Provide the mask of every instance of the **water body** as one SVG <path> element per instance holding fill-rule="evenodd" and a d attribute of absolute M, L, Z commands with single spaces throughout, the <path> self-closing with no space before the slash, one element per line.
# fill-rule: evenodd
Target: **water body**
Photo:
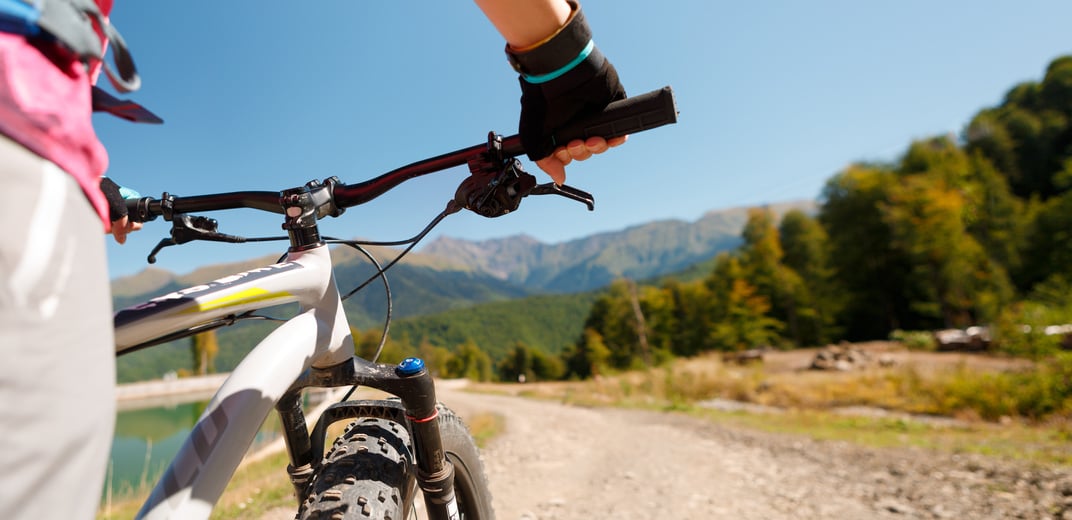
<path fill-rule="evenodd" d="M 125 496 L 140 490 L 149 491 L 171 462 L 207 405 L 208 398 L 189 402 L 173 402 L 157 403 L 149 407 L 121 410 L 117 415 L 116 427 L 112 445 L 105 494 L 110 490 L 113 497 Z M 272 413 L 263 425 L 251 450 L 256 450 L 279 436 L 278 416 Z"/>

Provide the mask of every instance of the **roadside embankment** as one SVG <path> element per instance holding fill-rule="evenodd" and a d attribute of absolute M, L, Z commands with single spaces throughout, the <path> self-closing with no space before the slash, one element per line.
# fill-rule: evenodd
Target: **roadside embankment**
<path fill-rule="evenodd" d="M 129 410 L 208 399 L 215 393 L 229 375 L 228 373 L 193 377 L 161 379 L 133 383 L 119 384 L 116 389 L 116 401 L 120 410 Z"/>

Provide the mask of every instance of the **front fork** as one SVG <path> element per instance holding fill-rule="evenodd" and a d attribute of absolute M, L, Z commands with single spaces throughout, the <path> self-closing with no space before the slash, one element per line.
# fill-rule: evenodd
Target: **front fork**
<path fill-rule="evenodd" d="M 352 361 L 326 368 L 311 368 L 305 371 L 276 404 L 290 458 L 289 472 L 298 497 L 302 496 L 322 457 L 327 426 L 340 420 L 371 416 L 388 419 L 407 425 L 413 436 L 414 454 L 418 468 L 417 481 L 423 492 L 429 517 L 435 520 L 454 520 L 459 517 L 453 486 L 454 466 L 446 459 L 438 424 L 438 412 L 433 379 L 420 359 L 408 358 L 398 365 L 376 364 L 355 356 Z M 360 385 L 387 392 L 401 398 L 401 407 L 382 402 L 346 401 L 328 407 L 317 423 L 312 433 L 308 432 L 302 406 L 302 390 L 308 387 L 334 387 Z"/>

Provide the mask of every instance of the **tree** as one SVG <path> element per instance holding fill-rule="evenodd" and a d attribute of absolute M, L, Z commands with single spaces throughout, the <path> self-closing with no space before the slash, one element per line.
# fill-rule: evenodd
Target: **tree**
<path fill-rule="evenodd" d="M 562 357 L 565 368 L 565 376 L 583 379 L 606 373 L 608 368 L 608 360 L 611 354 L 598 331 L 587 327 L 576 343 L 562 353 Z"/>
<path fill-rule="evenodd" d="M 446 365 L 446 377 L 461 377 L 475 381 L 490 381 L 492 376 L 492 364 L 489 355 L 479 348 L 476 343 L 470 340 L 461 345 L 457 348 L 454 356 L 449 359 Z"/>
<path fill-rule="evenodd" d="M 904 327 L 904 318 L 908 313 L 908 299 L 904 294 L 907 273 L 911 271 L 911 265 L 903 252 L 893 247 L 892 232 L 880 209 L 898 178 L 889 166 L 855 164 L 828 180 L 823 190 L 819 219 L 829 238 L 829 259 L 833 274 L 843 289 L 845 305 L 837 321 L 845 327 L 847 339 L 854 340 L 885 338 L 889 332 Z"/>
<path fill-rule="evenodd" d="M 983 229 L 993 229 L 997 236 L 988 236 L 990 248 L 1010 261 L 1015 259 L 1002 239 L 1016 225 L 1009 215 L 981 216 L 981 208 L 991 207 L 1005 211 L 1015 211 L 1015 207 L 1005 207 L 1000 199 L 1002 186 L 989 175 L 988 163 L 970 157 L 947 137 L 914 142 L 900 165 L 898 181 L 887 191 L 887 200 L 880 205 L 884 220 L 890 227 L 894 244 L 913 265 L 905 287 L 910 303 L 909 321 L 929 327 L 964 327 L 994 318 L 999 308 L 1011 295 L 1011 287 L 1006 269 L 991 259 L 970 231 L 973 222 Z"/>
<path fill-rule="evenodd" d="M 498 365 L 498 373 L 500 380 L 507 382 L 533 380 L 534 376 L 532 368 L 532 354 L 530 349 L 522 342 L 517 342 L 514 347 Z"/>
<path fill-rule="evenodd" d="M 211 373 L 215 373 L 215 359 L 219 352 L 219 346 L 215 329 L 193 335 L 191 338 L 191 351 L 193 359 L 194 374 L 203 376 Z"/>
<path fill-rule="evenodd" d="M 1043 204 L 1039 210 L 1028 231 L 1028 245 L 1026 250 L 1022 283 L 1027 287 L 1033 287 L 1050 277 L 1059 276 L 1072 279 L 1072 190 Z"/>
<path fill-rule="evenodd" d="M 995 290 L 1001 292 L 1008 286 L 1004 281 L 1004 272 L 991 264 L 978 244 L 968 233 L 963 218 L 964 198 L 959 192 L 951 189 L 941 180 L 921 175 L 906 177 L 890 193 L 889 202 L 883 206 L 885 218 L 891 229 L 894 243 L 910 260 L 912 267 L 906 288 L 911 299 L 910 308 L 915 315 L 912 321 L 930 328 L 943 327 L 965 327 L 975 324 L 979 317 L 992 318 L 994 309 L 981 309 L 978 304 L 993 303 L 991 299 L 982 297 L 985 292 Z M 1000 287 L 986 287 L 991 282 Z"/>
<path fill-rule="evenodd" d="M 643 315 L 636 297 L 633 282 L 623 279 L 618 279 L 613 282 L 606 292 L 595 301 L 584 326 L 598 332 L 609 353 L 608 363 L 615 368 L 628 368 L 648 365 L 651 357 L 650 352 L 646 351 L 646 343 L 640 340 L 643 336 L 646 340 L 646 328 L 643 322 Z"/>
<path fill-rule="evenodd" d="M 362 332 L 351 328 L 351 332 L 355 346 L 355 354 L 363 359 L 385 363 L 399 363 L 404 359 L 418 354 L 417 349 L 412 346 L 406 337 L 397 339 L 389 335 L 381 350 L 382 329 L 373 329 Z"/>
<path fill-rule="evenodd" d="M 1007 181 L 988 159 L 978 152 L 971 156 L 972 183 L 962 189 L 966 196 L 965 220 L 968 231 L 983 248 L 987 257 L 1002 267 L 1013 279 L 1018 281 L 1022 264 L 1022 251 L 1026 244 L 1025 238 L 1027 221 L 1025 206 L 1022 201 L 1013 196 Z"/>
<path fill-rule="evenodd" d="M 716 324 L 711 334 L 713 342 L 720 350 L 738 351 L 775 344 L 782 326 L 781 322 L 767 315 L 771 307 L 764 296 L 757 294 L 756 289 L 743 279 L 734 279 L 732 283 L 732 288 L 724 304 L 724 315 Z"/>
<path fill-rule="evenodd" d="M 768 314 L 771 308 L 769 301 L 744 277 L 744 270 L 737 256 L 727 254 L 723 254 L 718 257 L 714 271 L 706 281 L 711 297 L 711 326 L 708 332 L 708 341 L 712 348 L 733 351 L 776 344 L 783 324 Z"/>
<path fill-rule="evenodd" d="M 834 320 L 844 305 L 829 263 L 829 241 L 826 232 L 816 219 L 799 210 L 791 210 L 784 215 L 779 226 L 779 235 L 784 253 L 783 264 L 801 277 L 801 288 L 797 295 L 797 345 L 818 345 L 828 343 L 839 333 Z"/>
<path fill-rule="evenodd" d="M 436 346 L 423 339 L 417 350 L 416 355 L 425 361 L 425 365 L 432 376 L 437 378 L 450 372 L 450 364 L 456 355 L 447 348 Z"/>
<path fill-rule="evenodd" d="M 522 342 L 517 342 L 512 350 L 498 365 L 498 374 L 501 381 L 524 381 L 555 380 L 561 378 L 564 372 L 564 363 L 557 358 L 546 354 L 538 350 L 532 349 Z"/>
<path fill-rule="evenodd" d="M 980 112 L 972 121 L 965 133 L 969 152 L 977 151 L 990 160 L 1008 179 L 1012 192 L 1023 199 L 1037 196 L 1044 200 L 1062 193 L 1068 188 L 1055 184 L 1053 174 L 1061 169 L 1061 165 L 1072 156 L 1072 132 L 1069 127 L 1072 120 L 1072 56 L 1065 56 L 1051 62 L 1041 83 L 1026 82 L 1011 88 L 1001 106 Z"/>
<path fill-rule="evenodd" d="M 799 275 L 783 263 L 784 253 L 773 213 L 766 208 L 751 208 L 748 213 L 748 220 L 742 233 L 743 243 L 739 250 L 741 267 L 744 278 L 755 291 L 769 302 L 771 316 L 787 324 L 787 332 L 794 343 L 801 345 L 803 340 L 800 328 L 800 302 L 804 288 Z"/>
<path fill-rule="evenodd" d="M 533 349 L 531 352 L 531 370 L 536 379 L 548 381 L 561 379 L 565 372 L 565 366 L 561 359 L 557 357 L 538 350 Z"/>
<path fill-rule="evenodd" d="M 712 325 L 712 300 L 710 291 L 704 283 L 693 283 L 689 284 L 667 284 L 666 289 L 672 302 L 673 316 L 673 322 L 680 325 L 670 330 L 670 345 L 673 353 L 677 355 L 691 356 L 711 349 L 708 338 Z"/>

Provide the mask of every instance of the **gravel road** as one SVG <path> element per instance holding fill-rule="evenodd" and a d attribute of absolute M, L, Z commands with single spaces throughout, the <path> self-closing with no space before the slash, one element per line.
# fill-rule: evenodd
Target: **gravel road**
<path fill-rule="evenodd" d="M 484 455 L 498 517 L 502 519 L 736 519 L 806 518 L 855 519 L 892 518 L 1047 518 L 1072 519 L 1072 468 L 1040 468 L 966 455 L 939 455 L 909 448 L 875 450 L 852 445 L 733 429 L 679 414 L 613 409 L 583 408 L 505 396 L 466 393 L 444 386 L 438 395 L 462 416 L 489 411 L 505 417 L 505 431 L 485 448 Z"/>

